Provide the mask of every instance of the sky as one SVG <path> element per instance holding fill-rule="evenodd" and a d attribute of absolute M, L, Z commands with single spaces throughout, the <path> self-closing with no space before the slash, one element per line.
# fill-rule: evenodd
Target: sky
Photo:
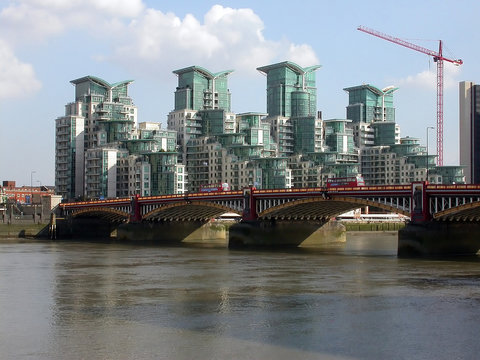
<path fill-rule="evenodd" d="M 345 118 L 349 95 L 342 89 L 368 83 L 381 88 L 393 85 L 399 88 L 394 95 L 396 122 L 400 125 L 402 137 L 417 137 L 424 145 L 429 138 L 429 153 L 436 153 L 436 132 L 426 128 L 436 125 L 436 64 L 430 56 L 389 42 L 357 30 L 362 25 L 436 51 L 441 38 L 445 57 L 465 61 L 461 67 L 445 62 L 444 85 L 444 165 L 458 165 L 458 82 L 466 80 L 480 83 L 480 34 L 477 29 L 480 2 L 475 0 L 331 1 L 316 0 L 294 1 L 208 1 L 77 0 L 0 0 L 0 181 L 11 180 L 20 185 L 54 185 L 55 171 L 55 119 L 64 115 L 65 105 L 74 101 L 74 87 L 69 81 L 88 75 L 97 76 L 111 83 L 134 79 L 128 91 L 138 109 L 138 121 L 161 122 L 165 128 L 168 113 L 172 110 L 177 78 L 173 71 L 188 66 L 201 66 L 213 72 L 234 70 L 229 79 L 233 112 L 266 112 L 266 78 L 255 68 L 288 60 L 303 66 L 322 65 L 316 72 L 317 106 L 324 119 Z"/>

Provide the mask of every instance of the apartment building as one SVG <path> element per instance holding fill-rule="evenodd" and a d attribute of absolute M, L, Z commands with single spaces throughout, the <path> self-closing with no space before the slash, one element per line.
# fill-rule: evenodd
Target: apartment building
<path fill-rule="evenodd" d="M 233 113 L 231 109 L 231 94 L 228 85 L 229 70 L 215 73 L 196 65 L 173 71 L 179 81 L 174 93 L 174 109 L 168 113 L 166 130 L 157 122 L 138 122 L 137 109 L 127 92 L 132 80 L 111 84 L 97 77 L 89 76 L 70 81 L 75 87 L 75 101 L 65 105 L 65 115 L 56 119 L 56 190 L 66 199 L 157 195 L 199 191 L 203 185 L 229 183 L 232 190 L 251 185 L 261 188 L 315 187 L 324 185 L 327 178 L 353 176 L 362 173 L 367 185 L 400 184 L 426 180 L 437 183 L 461 183 L 465 181 L 461 167 L 437 167 L 435 163 L 436 155 L 429 153 L 417 138 L 400 137 L 400 127 L 395 121 L 393 94 L 398 89 L 393 86 L 381 89 L 369 84 L 344 88 L 349 97 L 345 119 L 322 119 L 322 113 L 317 110 L 317 91 L 315 81 L 315 73 L 319 65 L 304 68 L 292 62 L 287 61 L 256 68 L 266 78 L 267 112 Z M 465 115 L 472 106 L 471 85 L 465 84 L 463 92 L 469 96 L 461 110 Z M 472 129 L 471 118 L 469 124 L 465 119 L 465 128 Z"/>
<path fill-rule="evenodd" d="M 460 139 L 459 143 L 460 165 L 464 167 L 465 177 L 467 183 L 480 184 L 480 86 L 471 81 L 463 81 L 459 83 L 459 133 Z"/>
<path fill-rule="evenodd" d="M 315 71 L 322 66 L 318 65 L 304 68 L 290 61 L 258 67 L 258 71 L 266 76 L 267 84 L 267 110 L 268 116 L 265 120 L 270 123 L 274 140 L 278 143 L 282 157 L 300 153 L 322 151 L 322 129 L 321 118 L 317 112 L 317 96 Z"/>
<path fill-rule="evenodd" d="M 92 75 L 70 81 L 75 87 L 75 101 L 66 105 L 65 115 L 56 119 L 56 172 L 55 176 L 56 190 L 64 199 L 83 198 L 103 198 L 122 197 L 134 195 L 157 195 L 167 193 L 184 193 L 187 176 L 184 166 L 177 164 L 178 156 L 176 149 L 177 132 L 161 128 L 159 123 L 147 122 L 137 123 L 137 108 L 128 94 L 128 86 L 133 82 L 129 80 L 111 84 L 104 80 Z M 171 182 L 165 186 L 165 179 Z"/>

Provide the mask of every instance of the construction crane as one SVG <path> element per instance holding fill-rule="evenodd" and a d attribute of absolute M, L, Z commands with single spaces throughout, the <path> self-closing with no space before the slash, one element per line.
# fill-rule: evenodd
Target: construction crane
<path fill-rule="evenodd" d="M 420 46 L 406 41 L 377 31 L 360 25 L 357 29 L 358 30 L 405 47 L 406 47 L 433 57 L 433 59 L 437 64 L 437 154 L 438 158 L 437 163 L 440 167 L 443 165 L 443 78 L 444 66 L 443 62 L 446 61 L 458 66 L 463 64 L 462 59 L 450 59 L 443 56 L 442 47 L 442 40 L 439 40 L 439 48 L 438 52 Z"/>

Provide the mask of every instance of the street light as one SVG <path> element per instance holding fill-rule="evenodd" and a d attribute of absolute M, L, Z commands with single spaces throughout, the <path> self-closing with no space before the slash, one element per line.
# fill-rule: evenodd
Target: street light
<path fill-rule="evenodd" d="M 30 186 L 31 184 L 31 189 L 30 187 L 31 193 L 30 203 L 32 206 L 33 202 L 33 173 L 36 173 L 36 171 L 31 171 L 31 179 L 30 179 L 31 181 Z"/>
<path fill-rule="evenodd" d="M 429 148 L 429 134 L 428 130 L 433 129 L 435 128 L 431 126 L 427 126 L 429 127 L 426 127 L 426 164 L 426 181 L 428 182 L 429 163 L 429 154 L 428 156 Z"/>

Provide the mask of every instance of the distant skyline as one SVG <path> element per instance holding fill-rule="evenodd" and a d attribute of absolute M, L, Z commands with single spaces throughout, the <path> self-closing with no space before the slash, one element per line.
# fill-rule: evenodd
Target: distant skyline
<path fill-rule="evenodd" d="M 317 107 L 324 119 L 345 118 L 349 95 L 342 89 L 367 83 L 381 88 L 393 85 L 399 88 L 394 95 L 397 122 L 401 128 L 401 135 L 419 138 L 422 144 L 426 144 L 426 127 L 436 125 L 436 66 L 431 57 L 358 31 L 357 26 L 363 25 L 437 51 L 439 38 L 444 41 L 444 56 L 463 59 L 464 63 L 460 68 L 445 62 L 444 127 L 444 165 L 458 165 L 458 83 L 464 80 L 480 83 L 478 40 L 480 36 L 475 30 L 480 4 L 476 1 L 404 1 L 400 2 L 352 1 L 335 2 L 307 0 L 300 3 L 264 1 L 188 1 L 94 0 L 74 1 L 52 0 L 0 0 L 0 180 L 14 180 L 19 185 L 54 185 L 55 119 L 64 115 L 64 106 L 74 100 L 74 88 L 70 81 L 88 75 L 97 76 L 111 83 L 133 79 L 129 93 L 138 107 L 138 121 L 159 121 L 165 129 L 168 112 L 172 110 L 177 79 L 171 71 L 193 65 L 201 66 L 213 72 L 234 69 L 229 78 L 233 112 L 266 112 L 266 78 L 255 68 L 287 60 L 303 66 L 321 65 L 316 74 L 318 100 Z M 429 153 L 435 153 L 435 131 L 429 131 Z"/>

